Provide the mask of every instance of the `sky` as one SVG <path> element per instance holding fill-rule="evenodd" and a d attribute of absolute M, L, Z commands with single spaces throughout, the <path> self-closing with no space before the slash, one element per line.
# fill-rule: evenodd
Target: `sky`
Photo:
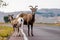
<path fill-rule="evenodd" d="M 46 8 L 51 9 L 52 8 L 56 8 L 60 9 L 60 0 L 2 0 L 5 1 L 8 5 L 9 6 L 2 7 L 1 6 L 0 11 L 6 12 L 10 12 L 21 11 L 27 11 L 31 9 L 29 9 L 30 7 L 28 6 L 32 5 L 34 7 L 36 5 L 38 5 L 38 9 Z"/>

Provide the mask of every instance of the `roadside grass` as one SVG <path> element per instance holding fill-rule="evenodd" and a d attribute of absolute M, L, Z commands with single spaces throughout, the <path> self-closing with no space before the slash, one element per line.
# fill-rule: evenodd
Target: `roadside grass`
<path fill-rule="evenodd" d="M 56 26 L 60 26 L 60 23 L 49 23 L 45 25 Z"/>
<path fill-rule="evenodd" d="M 60 23 L 35 23 L 38 24 L 44 25 L 55 26 L 60 26 Z"/>
<path fill-rule="evenodd" d="M 0 40 L 7 40 L 7 39 L 13 32 L 13 28 L 8 26 L 0 26 Z"/>

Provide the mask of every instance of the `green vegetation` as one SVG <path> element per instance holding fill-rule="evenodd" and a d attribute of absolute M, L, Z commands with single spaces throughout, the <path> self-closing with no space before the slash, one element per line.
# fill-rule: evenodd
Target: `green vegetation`
<path fill-rule="evenodd" d="M 4 26 L 0 26 L 0 40 L 4 40 L 13 33 L 13 28 L 12 27 Z"/>
<path fill-rule="evenodd" d="M 37 23 L 35 24 L 40 24 L 52 26 L 60 26 L 60 23 L 44 23 L 40 22 L 42 23 Z"/>
<path fill-rule="evenodd" d="M 6 24 L 7 23 L 9 22 L 8 17 L 9 16 L 4 16 L 4 20 Z"/>

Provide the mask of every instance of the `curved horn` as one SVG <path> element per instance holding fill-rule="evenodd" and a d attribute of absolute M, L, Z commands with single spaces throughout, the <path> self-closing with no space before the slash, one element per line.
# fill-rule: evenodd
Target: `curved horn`
<path fill-rule="evenodd" d="M 35 8 L 37 7 L 39 6 L 35 6 Z"/>
<path fill-rule="evenodd" d="M 31 7 L 33 8 L 33 6 L 28 6 Z"/>

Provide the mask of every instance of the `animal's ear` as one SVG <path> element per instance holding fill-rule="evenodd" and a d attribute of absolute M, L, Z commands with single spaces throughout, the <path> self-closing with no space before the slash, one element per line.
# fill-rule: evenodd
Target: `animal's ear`
<path fill-rule="evenodd" d="M 14 16 L 14 14 L 11 15 Z"/>
<path fill-rule="evenodd" d="M 36 10 L 38 9 L 37 7 Z"/>
<path fill-rule="evenodd" d="M 9 14 L 8 16 L 10 16 Z"/>

